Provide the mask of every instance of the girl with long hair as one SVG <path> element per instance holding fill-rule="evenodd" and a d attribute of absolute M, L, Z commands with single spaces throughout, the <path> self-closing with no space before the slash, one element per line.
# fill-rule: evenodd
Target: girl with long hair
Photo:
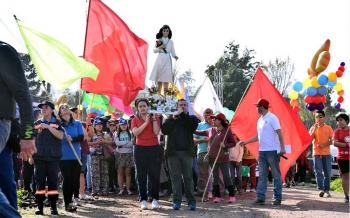
<path fill-rule="evenodd" d="M 128 121 L 122 118 L 119 121 L 119 131 L 114 134 L 114 139 L 116 146 L 115 154 L 116 158 L 116 166 L 118 169 L 118 185 L 121 191 L 117 194 L 120 195 L 124 194 L 123 184 L 124 182 L 124 174 L 126 178 L 126 190 L 128 195 L 132 195 L 132 192 L 130 191 L 131 185 L 131 171 L 133 164 L 134 166 L 133 153 L 133 143 L 132 139 L 131 134 L 128 127 Z"/>
<path fill-rule="evenodd" d="M 164 82 L 164 89 L 168 89 L 169 82 L 173 82 L 173 75 L 172 70 L 173 66 L 171 56 L 176 60 L 178 59 L 178 56 L 176 55 L 173 41 L 171 40 L 172 36 L 172 31 L 168 25 L 163 25 L 163 26 L 156 35 L 156 40 L 163 45 L 158 46 L 156 42 L 154 49 L 153 48 L 154 53 L 159 53 L 155 63 L 149 79 L 153 81 L 157 82 L 158 90 L 158 94 L 160 94 L 162 90 L 163 84 Z"/>
<path fill-rule="evenodd" d="M 159 119 L 151 114 L 148 114 L 149 103 L 147 99 L 136 99 L 135 104 L 137 111 L 138 115 L 134 117 L 132 121 L 131 128 L 133 133 L 136 138 L 136 144 L 134 150 L 134 159 L 136 167 L 138 184 L 139 195 L 140 195 L 141 206 L 141 210 L 148 209 L 147 200 L 147 175 L 149 175 L 151 186 L 151 197 L 153 198 L 152 205 L 152 209 L 159 209 L 158 201 L 159 199 L 159 192 L 160 172 L 162 160 L 161 151 L 158 140 L 158 135 L 160 131 L 160 124 Z"/>
<path fill-rule="evenodd" d="M 64 137 L 62 141 L 62 150 L 63 156 L 60 161 L 59 165 L 63 178 L 63 184 L 62 186 L 64 199 L 65 209 L 66 211 L 71 212 L 76 211 L 76 206 L 72 205 L 72 198 L 74 193 L 75 187 L 79 187 L 79 183 L 80 171 L 81 167 L 77 159 L 77 158 L 81 159 L 80 142 L 84 140 L 84 133 L 82 125 L 79 121 L 74 120 L 70 109 L 67 104 L 62 104 L 59 106 L 59 110 L 58 114 L 62 122 L 62 126 L 65 131 Z M 71 147 L 70 142 L 73 146 L 73 148 L 78 157 L 76 157 Z"/>

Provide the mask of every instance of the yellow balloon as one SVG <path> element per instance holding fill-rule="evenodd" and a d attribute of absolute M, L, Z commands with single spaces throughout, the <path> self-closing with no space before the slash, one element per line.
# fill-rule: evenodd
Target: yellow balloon
<path fill-rule="evenodd" d="M 55 109 L 56 110 L 57 110 L 58 112 L 59 108 L 56 104 Z"/>
<path fill-rule="evenodd" d="M 104 116 L 108 116 L 109 114 L 108 110 L 107 112 L 104 113 Z"/>
<path fill-rule="evenodd" d="M 95 108 L 96 110 L 100 110 L 100 108 L 98 107 Z"/>
<path fill-rule="evenodd" d="M 297 92 L 294 90 L 293 90 L 288 94 L 290 95 L 288 95 L 291 100 L 294 100 L 298 98 L 298 92 Z"/>
<path fill-rule="evenodd" d="M 332 82 L 336 81 L 337 77 L 336 73 L 332 72 L 328 74 L 328 80 Z"/>
<path fill-rule="evenodd" d="M 82 105 L 78 105 L 78 110 L 83 110 L 83 106 Z"/>
<path fill-rule="evenodd" d="M 316 88 L 318 88 L 322 85 L 319 84 L 317 78 L 318 80 L 318 76 L 314 76 L 311 80 L 311 85 Z"/>
<path fill-rule="evenodd" d="M 342 90 L 343 89 L 343 85 L 342 84 L 338 82 L 334 87 L 334 89 L 338 92 Z"/>
<path fill-rule="evenodd" d="M 87 107 L 90 109 L 93 107 L 90 105 Z"/>
<path fill-rule="evenodd" d="M 307 78 L 303 80 L 302 83 L 304 89 L 306 89 L 311 86 L 311 82 L 310 78 Z"/>

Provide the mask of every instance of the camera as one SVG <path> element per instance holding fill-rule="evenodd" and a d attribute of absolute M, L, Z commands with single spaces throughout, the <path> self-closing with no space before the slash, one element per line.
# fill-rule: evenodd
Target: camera
<path fill-rule="evenodd" d="M 153 113 L 150 113 L 151 118 L 153 115 Z"/>

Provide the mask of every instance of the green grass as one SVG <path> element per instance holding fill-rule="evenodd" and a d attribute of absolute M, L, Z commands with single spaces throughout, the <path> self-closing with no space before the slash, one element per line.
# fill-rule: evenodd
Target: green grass
<path fill-rule="evenodd" d="M 331 182 L 330 186 L 330 190 L 333 191 L 341 193 L 343 192 L 342 185 L 342 179 L 340 178 L 338 178 L 332 181 Z"/>
<path fill-rule="evenodd" d="M 22 199 L 24 194 L 24 190 L 22 188 L 21 190 L 17 190 L 17 196 L 18 204 L 21 208 L 22 204 Z"/>

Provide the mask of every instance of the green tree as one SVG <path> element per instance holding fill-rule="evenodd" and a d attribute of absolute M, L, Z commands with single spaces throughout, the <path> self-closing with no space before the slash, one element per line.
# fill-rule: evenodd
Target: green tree
<path fill-rule="evenodd" d="M 195 85 L 194 87 L 195 80 L 193 76 L 193 72 L 189 69 L 179 76 L 178 78 L 182 83 L 183 81 L 185 85 L 185 89 L 190 97 L 191 96 L 194 94 L 195 94 Z"/>
<path fill-rule="evenodd" d="M 250 81 L 254 75 L 257 67 L 259 66 L 259 62 L 253 62 L 255 51 L 245 48 L 240 56 L 239 52 L 240 45 L 233 41 L 225 48 L 224 53 L 214 65 L 208 65 L 205 72 L 212 81 L 214 80 L 214 68 L 221 69 L 223 73 L 223 78 L 222 82 L 223 88 L 223 105 L 229 109 L 236 110 L 237 107 Z"/>
<path fill-rule="evenodd" d="M 294 62 L 293 64 L 288 56 L 286 59 L 276 58 L 275 61 L 271 61 L 266 65 L 262 65 L 261 67 L 271 82 L 276 88 L 280 93 L 283 96 L 287 96 L 287 95 L 294 80 L 294 69 L 295 71 Z"/>
<path fill-rule="evenodd" d="M 33 102 L 41 102 L 44 100 L 50 100 L 50 96 L 47 93 L 50 93 L 50 84 L 42 84 L 38 77 L 37 72 L 33 63 L 29 55 L 30 54 L 23 53 L 19 53 L 19 57 L 22 63 L 25 74 L 30 91 L 32 95 Z M 45 87 L 47 91 L 48 92 L 45 92 Z"/>

